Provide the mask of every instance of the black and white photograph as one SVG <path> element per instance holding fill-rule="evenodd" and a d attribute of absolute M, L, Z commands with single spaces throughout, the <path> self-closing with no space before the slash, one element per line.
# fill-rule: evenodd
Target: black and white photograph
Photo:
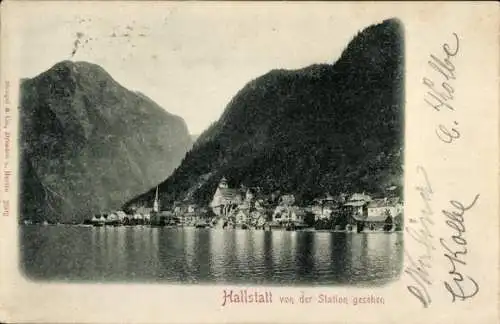
<path fill-rule="evenodd" d="M 25 278 L 38 282 L 88 283 L 128 283 L 296 286 L 383 286 L 399 279 L 403 271 L 404 252 L 405 68 L 405 21 L 390 15 L 382 20 L 362 21 L 349 16 L 331 18 L 304 29 L 305 14 L 278 19 L 265 11 L 236 17 L 222 9 L 218 15 L 206 15 L 192 7 L 172 7 L 160 9 L 154 17 L 113 15 L 62 15 L 23 27 L 21 39 L 19 109 L 19 266 Z"/>
<path fill-rule="evenodd" d="M 488 2 L 177 1 L 8 1 L 0 5 L 0 283 L 0 323 L 224 323 L 329 324 L 342 323 L 477 324 L 498 322 L 499 280 L 499 152 L 500 145 L 498 4 Z"/>

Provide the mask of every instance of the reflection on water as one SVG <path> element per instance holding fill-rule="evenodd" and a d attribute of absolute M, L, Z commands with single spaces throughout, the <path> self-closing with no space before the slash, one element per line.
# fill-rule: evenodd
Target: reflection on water
<path fill-rule="evenodd" d="M 365 285 L 379 285 L 396 279 L 401 271 L 403 258 L 402 233 L 338 233 L 316 232 L 258 231 L 182 228 L 117 227 L 33 226 L 21 226 L 21 239 L 22 267 L 30 278 L 42 280 L 89 281 L 114 281 L 208 283 L 299 284 L 317 285 L 340 284 Z"/>

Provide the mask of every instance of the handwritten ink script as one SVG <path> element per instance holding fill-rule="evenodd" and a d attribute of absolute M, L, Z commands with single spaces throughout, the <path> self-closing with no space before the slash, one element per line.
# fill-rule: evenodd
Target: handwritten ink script
<path fill-rule="evenodd" d="M 422 207 L 420 214 L 417 218 L 409 218 L 409 223 L 405 228 L 406 233 L 410 238 L 423 247 L 425 252 L 414 259 L 406 249 L 405 252 L 409 265 L 404 271 L 412 278 L 415 284 L 407 286 L 408 291 L 420 301 L 424 307 L 428 307 L 432 301 L 428 289 L 433 283 L 428 270 L 432 268 L 432 252 L 435 248 L 432 242 L 433 236 L 431 230 L 434 224 L 432 217 L 434 213 L 431 206 L 432 197 L 434 193 L 427 172 L 423 166 L 418 166 L 417 169 L 421 182 L 416 188 L 421 199 Z"/>
<path fill-rule="evenodd" d="M 425 103 L 436 111 L 442 113 L 448 112 L 453 112 L 457 109 L 454 105 L 455 95 L 455 90 L 454 83 L 457 77 L 454 59 L 459 55 L 460 45 L 459 36 L 454 32 L 451 43 L 444 43 L 442 46 L 442 53 L 438 54 L 431 54 L 428 64 L 434 72 L 433 77 L 423 77 L 423 84 L 427 87 L 427 92 L 424 98 Z M 461 135 L 458 127 L 459 123 L 451 117 L 451 121 L 446 124 L 438 124 L 435 130 L 436 135 L 440 141 L 449 144 L 459 139 Z"/>
<path fill-rule="evenodd" d="M 429 271 L 432 269 L 433 253 L 436 249 L 432 229 L 435 224 L 434 212 L 431 204 L 435 193 L 430 181 L 428 173 L 423 166 L 418 166 L 417 171 L 420 181 L 416 188 L 421 199 L 420 215 L 408 218 L 408 224 L 405 228 L 406 234 L 424 252 L 416 257 L 410 254 L 405 247 L 405 253 L 408 264 L 404 271 L 412 280 L 412 284 L 407 286 L 408 291 L 426 308 L 433 302 L 429 291 L 434 281 Z M 466 257 L 468 252 L 465 234 L 466 230 L 465 221 L 465 214 L 473 209 L 481 195 L 477 194 L 468 206 L 456 200 L 450 200 L 450 208 L 441 211 L 445 224 L 454 231 L 448 239 L 441 237 L 439 241 L 444 253 L 443 255 L 450 265 L 449 275 L 450 279 L 443 282 L 444 287 L 451 296 L 453 303 L 458 299 L 463 301 L 476 295 L 479 291 L 479 283 L 469 275 L 463 275 L 464 268 L 467 264 Z"/>
<path fill-rule="evenodd" d="M 469 276 L 464 277 L 457 267 L 465 267 L 467 264 L 465 258 L 468 252 L 467 247 L 467 242 L 465 238 L 466 227 L 465 226 L 464 214 L 475 206 L 479 198 L 478 193 L 469 205 L 465 206 L 462 203 L 455 200 L 450 201 L 451 209 L 441 211 L 446 218 L 446 225 L 452 229 L 451 241 L 440 237 L 440 242 L 445 251 L 444 256 L 449 261 L 451 269 L 448 273 L 452 277 L 450 282 L 446 281 L 444 283 L 445 288 L 451 295 L 453 303 L 458 298 L 463 301 L 476 295 L 479 291 L 479 286 L 476 280 Z"/>
<path fill-rule="evenodd" d="M 416 187 L 421 203 L 420 215 L 410 217 L 404 231 L 416 248 L 420 247 L 421 252 L 417 257 L 405 248 L 405 253 L 408 265 L 404 271 L 413 282 L 406 287 L 409 293 L 417 299 L 423 307 L 427 308 L 432 304 L 431 287 L 434 282 L 431 272 L 436 245 L 440 244 L 445 260 L 449 265 L 449 269 L 442 283 L 445 290 L 451 297 L 451 302 L 458 300 L 464 301 L 477 295 L 479 291 L 479 284 L 473 277 L 467 274 L 467 241 L 465 236 L 466 228 L 466 214 L 470 214 L 481 195 L 476 194 L 470 203 L 466 204 L 454 199 L 449 201 L 449 206 L 435 215 L 433 207 L 433 199 L 435 192 L 430 180 L 429 174 L 423 166 L 418 166 L 416 171 L 420 182 Z M 456 91 L 455 82 L 457 78 L 455 60 L 460 50 L 460 38 L 456 33 L 452 33 L 452 40 L 443 44 L 441 54 L 431 54 L 428 64 L 433 73 L 433 77 L 426 76 L 422 79 L 426 89 L 424 100 L 426 105 L 447 118 L 449 122 L 445 124 L 438 124 L 435 130 L 437 138 L 440 142 L 448 144 L 457 142 L 461 135 L 458 127 L 459 123 L 452 116 L 456 109 L 455 97 Z M 449 237 L 435 239 L 432 230 L 438 219 L 443 219 L 445 225 L 453 231 Z"/>
<path fill-rule="evenodd" d="M 2 196 L 7 198 L 2 199 L 2 216 L 9 216 L 10 212 L 10 206 L 8 197 L 10 190 L 10 183 L 12 176 L 12 172 L 10 163 L 12 142 L 11 137 L 12 117 L 10 95 L 10 84 L 8 80 L 4 84 L 4 89 L 2 97 L 3 101 L 2 122 L 1 120 L 2 128 L 2 148 L 3 152 L 2 171 Z"/>

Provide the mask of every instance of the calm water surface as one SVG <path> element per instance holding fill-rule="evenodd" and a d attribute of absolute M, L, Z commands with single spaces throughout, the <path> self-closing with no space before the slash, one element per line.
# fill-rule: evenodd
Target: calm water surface
<path fill-rule="evenodd" d="M 403 233 L 349 233 L 262 231 L 180 228 L 118 227 L 36 226 L 20 226 L 22 266 L 26 275 L 36 280 L 87 281 L 108 281 L 212 283 L 295 284 L 320 285 L 343 284 L 354 285 L 379 285 L 395 280 L 401 272 L 403 259 Z"/>

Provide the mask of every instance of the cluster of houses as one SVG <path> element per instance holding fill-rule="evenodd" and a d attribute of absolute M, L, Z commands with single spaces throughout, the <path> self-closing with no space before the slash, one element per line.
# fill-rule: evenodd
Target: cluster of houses
<path fill-rule="evenodd" d="M 332 197 L 330 194 L 323 198 L 315 200 L 316 203 L 313 208 L 316 221 L 330 221 L 336 229 L 342 229 L 362 231 L 363 230 L 401 230 L 403 222 L 403 202 L 399 197 L 391 196 L 393 197 L 374 198 L 364 193 L 355 193 L 349 196 L 344 194 L 338 197 Z"/>
<path fill-rule="evenodd" d="M 327 195 L 315 199 L 313 203 L 307 206 L 298 206 L 294 194 L 263 194 L 261 188 L 229 188 L 227 178 L 222 178 L 215 192 L 212 200 L 208 206 L 200 206 L 188 201 L 176 202 L 171 210 L 165 211 L 160 210 L 159 202 L 157 193 L 152 207 L 137 207 L 129 216 L 121 211 L 108 214 L 96 215 L 90 222 L 95 225 L 139 225 L 143 224 L 158 225 L 209 227 L 270 229 L 275 228 L 296 229 L 313 227 L 319 229 L 356 231 L 377 230 L 400 230 L 403 222 L 403 203 L 399 197 L 391 196 L 379 198 L 375 198 L 364 193 L 342 194 L 337 196 Z"/>
<path fill-rule="evenodd" d="M 186 202 L 175 204 L 173 214 L 182 224 L 195 224 L 205 221 L 211 224 L 223 227 L 248 228 L 273 228 L 278 227 L 292 229 L 311 227 L 320 227 L 325 224 L 327 229 L 350 230 L 399 230 L 402 224 L 403 203 L 399 197 L 393 197 L 374 198 L 364 193 L 355 193 L 351 195 L 343 194 L 334 197 L 330 195 L 315 199 L 313 204 L 309 206 L 297 206 L 294 194 L 285 194 L 278 197 L 273 195 L 263 195 L 260 188 L 229 188 L 227 178 L 222 178 L 209 205 L 210 209 Z"/>
<path fill-rule="evenodd" d="M 115 211 L 108 213 L 102 213 L 94 215 L 92 219 L 84 221 L 84 224 L 90 224 L 96 226 L 113 225 L 111 226 L 128 225 L 142 225 L 149 224 L 149 213 L 144 214 L 139 212 L 137 212 L 131 215 L 126 214 L 124 211 Z"/>

